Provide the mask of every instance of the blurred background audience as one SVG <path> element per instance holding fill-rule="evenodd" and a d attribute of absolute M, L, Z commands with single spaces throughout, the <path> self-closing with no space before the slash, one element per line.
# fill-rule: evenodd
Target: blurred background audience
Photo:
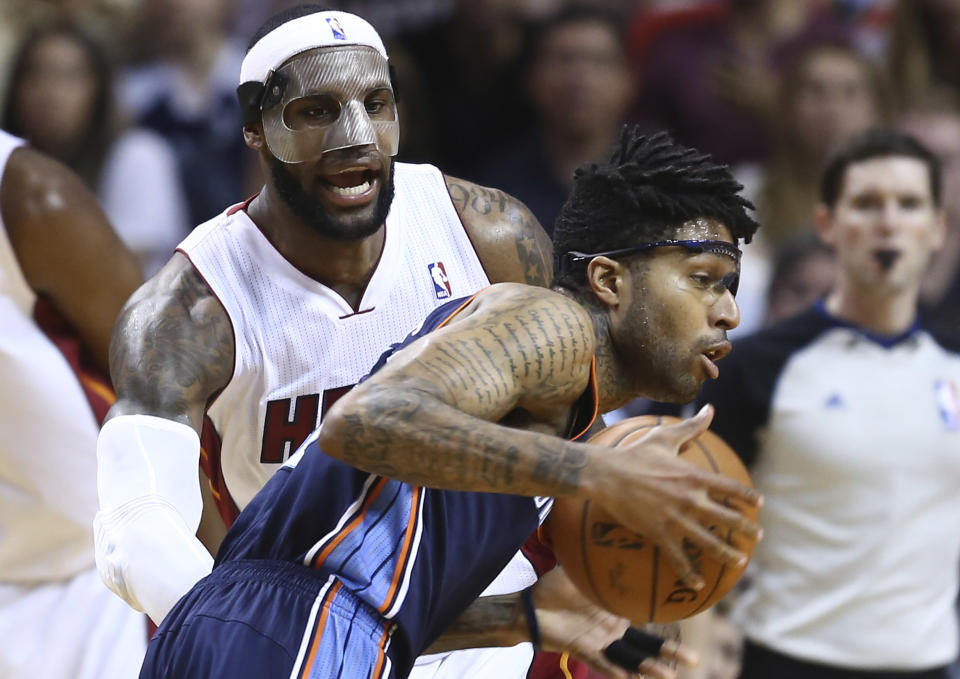
<path fill-rule="evenodd" d="M 624 121 L 670 130 L 677 139 L 731 164 L 755 204 L 762 229 L 755 243 L 746 248 L 739 296 L 742 334 L 801 312 L 830 291 L 837 270 L 832 252 L 813 234 L 812 219 L 824 158 L 850 135 L 880 124 L 895 124 L 932 148 L 943 160 L 948 236 L 927 269 L 919 299 L 926 319 L 955 333 L 960 327 L 960 0 L 329 0 L 322 4 L 366 16 L 384 36 L 398 74 L 403 132 L 399 159 L 434 163 L 453 174 L 502 189 L 524 200 L 549 232 L 578 165 L 602 158 Z M 71 167 L 97 194 L 119 234 L 138 256 L 146 276 L 155 272 L 190 228 L 245 197 L 259 182 L 243 142 L 234 90 L 247 39 L 268 14 L 296 3 L 286 0 L 4 0 L 0 7 L 0 125 Z M 697 678 L 721 677 L 714 671 L 709 650 Z M 641 401 L 620 413 L 635 414 L 658 406 Z M 729 635 L 724 634 L 724 662 L 730 666 Z"/>
<path fill-rule="evenodd" d="M 140 126 L 125 125 L 115 113 L 112 67 L 102 46 L 93 38 L 65 20 L 40 24 L 27 34 L 13 56 L 0 126 L 73 169 L 98 196 L 117 232 L 138 257 L 145 275 L 153 275 L 170 256 L 177 243 L 189 232 L 190 223 L 173 148 L 158 134 Z"/>

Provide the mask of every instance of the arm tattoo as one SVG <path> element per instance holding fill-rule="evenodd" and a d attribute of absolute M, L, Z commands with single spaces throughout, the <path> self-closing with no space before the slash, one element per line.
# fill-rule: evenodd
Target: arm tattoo
<path fill-rule="evenodd" d="M 514 252 L 520 272 L 509 280 L 544 287 L 548 286 L 552 276 L 552 246 L 548 237 L 528 208 L 519 201 L 500 190 L 484 187 L 447 177 L 447 187 L 457 212 L 467 221 L 471 222 L 476 217 L 492 231 L 498 226 L 509 225 L 506 238 L 512 237 Z"/>
<path fill-rule="evenodd" d="M 587 459 L 584 447 L 545 432 L 564 433 L 571 407 L 582 394 L 588 379 L 593 326 L 584 314 L 574 312 L 574 303 L 552 293 L 533 291 L 536 302 L 524 291 L 507 304 L 465 319 L 463 323 L 437 332 L 425 349 L 397 369 L 388 365 L 339 402 L 343 414 L 328 420 L 324 430 L 331 438 L 321 444 L 326 452 L 358 468 L 421 485 L 442 488 L 527 495 L 566 495 L 576 492 Z M 543 403 L 556 403 L 556 414 L 539 408 Z M 535 418 L 527 406 L 537 406 L 539 414 Z"/>
<path fill-rule="evenodd" d="M 111 348 L 111 374 L 117 389 L 119 411 L 142 412 L 164 416 L 179 416 L 204 407 L 208 398 L 228 381 L 232 373 L 234 345 L 229 320 L 214 296 L 191 268 L 179 271 L 174 281 L 160 279 L 157 285 L 133 298 L 123 310 L 117 324 Z"/>

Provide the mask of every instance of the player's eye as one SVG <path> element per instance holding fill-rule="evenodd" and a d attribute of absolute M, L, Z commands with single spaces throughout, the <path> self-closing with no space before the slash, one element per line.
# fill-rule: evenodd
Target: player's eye
<path fill-rule="evenodd" d="M 379 90 L 367 98 L 364 103 L 366 111 L 369 115 L 374 116 L 386 113 L 390 103 L 389 95 L 385 91 Z"/>
<path fill-rule="evenodd" d="M 340 112 L 340 105 L 334 98 L 326 96 L 312 96 L 294 102 L 290 104 L 284 114 L 285 123 L 292 129 L 301 129 L 307 127 L 328 124 L 336 120 Z"/>
<path fill-rule="evenodd" d="M 713 285 L 715 280 L 714 277 L 704 273 L 696 273 L 690 275 L 690 279 L 700 288 L 708 288 Z"/>

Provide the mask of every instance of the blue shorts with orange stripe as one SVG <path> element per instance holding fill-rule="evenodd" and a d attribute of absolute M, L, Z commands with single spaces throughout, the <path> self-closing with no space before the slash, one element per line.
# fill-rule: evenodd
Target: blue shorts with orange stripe
<path fill-rule="evenodd" d="M 342 587 L 334 576 L 285 561 L 240 560 L 223 563 L 182 598 L 164 621 L 151 642 L 140 675 L 141 679 L 205 679 L 222 676 L 237 679 L 287 678 L 294 679 L 387 679 L 394 676 L 390 644 L 394 625 Z M 406 666 L 411 660 L 402 657 L 399 665 Z"/>

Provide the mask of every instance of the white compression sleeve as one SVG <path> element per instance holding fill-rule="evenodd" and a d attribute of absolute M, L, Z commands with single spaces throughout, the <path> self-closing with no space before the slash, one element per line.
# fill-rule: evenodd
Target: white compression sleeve
<path fill-rule="evenodd" d="M 198 434 L 190 427 L 167 419 L 144 415 L 124 415 L 108 420 L 97 439 L 99 510 L 94 520 L 95 554 L 98 571 L 107 586 L 137 610 L 144 611 L 158 626 L 178 600 L 200 579 L 210 573 L 214 561 L 195 535 L 202 514 L 202 499 L 197 477 L 200 446 Z"/>

